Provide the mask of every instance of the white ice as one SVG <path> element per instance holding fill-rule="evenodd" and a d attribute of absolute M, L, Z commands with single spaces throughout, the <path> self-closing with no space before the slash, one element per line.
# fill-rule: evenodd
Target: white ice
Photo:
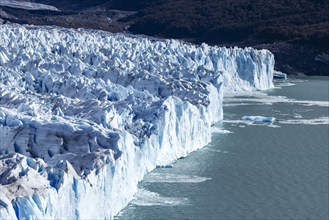
<path fill-rule="evenodd" d="M 251 105 L 263 105 L 265 104 L 270 105 L 278 103 L 284 103 L 293 105 L 294 104 L 302 106 L 312 106 L 325 107 L 329 107 L 329 101 L 323 101 L 305 100 L 301 100 L 291 99 L 284 96 L 275 96 L 269 95 L 263 92 L 255 91 L 254 91 L 249 95 L 243 92 L 239 92 L 225 93 L 225 97 L 224 104 L 226 106 L 230 106 Z"/>
<path fill-rule="evenodd" d="M 217 127 L 212 127 L 211 130 L 212 133 L 223 134 L 227 134 L 234 133 L 228 130 Z"/>
<path fill-rule="evenodd" d="M 0 25 L 0 205 L 0 219 L 110 219 L 129 203 L 137 191 L 137 183 L 143 179 L 144 175 L 158 166 L 165 166 L 210 142 L 212 125 L 223 118 L 222 105 L 224 88 L 228 91 L 251 91 L 272 88 L 274 57 L 269 51 L 263 50 L 212 47 L 205 44 L 194 45 L 175 40 L 158 40 L 137 36 L 86 30 L 75 30 L 52 27 L 42 27 L 11 25 Z"/>
<path fill-rule="evenodd" d="M 273 78 L 280 79 L 287 79 L 287 74 L 284 73 L 279 71 L 274 71 L 273 76 Z"/>
<path fill-rule="evenodd" d="M 273 117 L 255 116 L 243 116 L 242 119 L 243 120 L 247 121 L 258 122 L 273 123 L 275 120 L 275 118 Z"/>
<path fill-rule="evenodd" d="M 149 173 L 144 179 L 145 182 L 149 182 L 166 183 L 197 183 L 204 182 L 208 180 L 210 180 L 210 178 L 198 176 L 187 175 L 168 173 Z"/>
<path fill-rule="evenodd" d="M 173 206 L 184 205 L 188 205 L 188 200 L 187 198 L 167 197 L 163 196 L 158 193 L 152 192 L 148 190 L 141 188 L 142 189 L 138 189 L 138 191 L 131 203 L 134 205 L 141 206 Z"/>
<path fill-rule="evenodd" d="M 329 123 L 329 117 L 318 117 L 320 118 L 308 119 L 304 119 L 300 118 L 298 119 L 294 119 L 280 120 L 279 123 L 284 124 L 296 124 L 313 125 L 328 125 Z"/>

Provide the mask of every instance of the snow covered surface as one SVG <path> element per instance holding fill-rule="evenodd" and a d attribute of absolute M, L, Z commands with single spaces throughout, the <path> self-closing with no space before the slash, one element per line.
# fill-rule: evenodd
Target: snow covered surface
<path fill-rule="evenodd" d="M 61 11 L 55 7 L 54 6 L 37 3 L 29 2 L 25 1 L 9 0 L 1 0 L 0 2 L 0 6 L 4 6 L 7 7 L 23 9 L 28 10 L 40 10 L 57 11 Z"/>
<path fill-rule="evenodd" d="M 142 37 L 96 31 L 63 29 L 54 27 L 42 27 L 7 25 L 1 25 L 0 30 L 0 206 L 0 219 L 43 219 L 47 218 L 58 219 L 110 219 L 132 200 L 133 196 L 137 191 L 137 183 L 142 180 L 145 174 L 158 166 L 166 166 L 175 160 L 207 144 L 211 137 L 211 125 L 223 118 L 222 105 L 224 91 L 249 91 L 272 88 L 274 60 L 273 55 L 265 50 L 211 47 L 205 44 L 193 45 L 174 40 L 156 40 Z"/>

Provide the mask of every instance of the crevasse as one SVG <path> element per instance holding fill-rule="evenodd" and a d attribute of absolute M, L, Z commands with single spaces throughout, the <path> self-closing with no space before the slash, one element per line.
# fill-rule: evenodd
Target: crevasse
<path fill-rule="evenodd" d="M 159 165 L 166 165 L 207 144 L 211 138 L 210 126 L 223 118 L 222 104 L 224 91 L 259 90 L 271 88 L 274 63 L 274 56 L 268 51 L 264 50 L 212 47 L 205 44 L 199 45 L 188 44 L 177 40 L 157 40 L 144 37 L 85 30 L 75 30 L 52 27 L 42 27 L 11 25 L 1 25 L 0 31 L 0 219 L 64 219 L 111 219 L 123 208 L 127 205 L 137 191 L 137 183 L 142 180 L 144 175 Z"/>

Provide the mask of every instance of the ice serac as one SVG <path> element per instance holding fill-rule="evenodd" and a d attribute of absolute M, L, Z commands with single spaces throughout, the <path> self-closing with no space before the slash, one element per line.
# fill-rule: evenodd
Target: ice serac
<path fill-rule="evenodd" d="M 205 44 L 194 45 L 174 40 L 157 40 L 143 37 L 86 30 L 75 30 L 52 27 L 42 27 L 7 25 L 1 25 L 0 30 L 0 210 L 0 218 L 7 219 L 64 219 L 110 219 L 126 206 L 137 191 L 137 183 L 142 180 L 145 174 L 157 166 L 166 165 L 205 145 L 210 141 L 212 124 L 222 119 L 223 115 L 222 108 L 223 90 L 244 90 L 267 89 L 271 87 L 274 62 L 273 54 L 265 50 L 211 47 Z"/>

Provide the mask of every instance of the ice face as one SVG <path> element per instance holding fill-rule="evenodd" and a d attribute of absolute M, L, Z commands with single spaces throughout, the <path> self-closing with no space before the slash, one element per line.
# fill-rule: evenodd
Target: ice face
<path fill-rule="evenodd" d="M 0 30 L 0 192 L 0 218 L 29 218 L 33 219 L 56 218 L 111 219 L 129 202 L 137 191 L 137 184 L 145 174 L 158 166 L 165 166 L 176 160 L 205 145 L 210 141 L 212 124 L 222 119 L 222 100 L 224 90 L 251 90 L 271 88 L 274 62 L 273 54 L 265 50 L 211 47 L 205 44 L 198 46 L 174 40 L 156 40 L 143 37 L 94 31 L 65 29 L 53 27 L 42 27 L 7 25 L 1 25 Z"/>

